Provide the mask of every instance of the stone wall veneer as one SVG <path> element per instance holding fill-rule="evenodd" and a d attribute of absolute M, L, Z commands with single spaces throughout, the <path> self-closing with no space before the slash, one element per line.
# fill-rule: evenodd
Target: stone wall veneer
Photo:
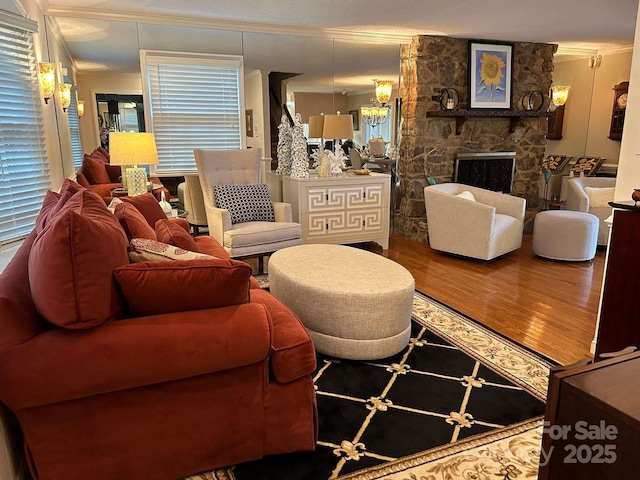
<path fill-rule="evenodd" d="M 460 100 L 458 108 L 468 108 L 468 39 L 434 36 L 416 36 L 402 51 L 402 70 L 403 82 L 401 88 L 403 125 L 400 152 L 401 198 L 399 212 L 394 219 L 394 231 L 420 241 L 427 242 L 427 229 L 423 190 L 427 183 L 426 177 L 430 175 L 439 183 L 452 181 L 455 153 L 462 152 L 516 151 L 517 155 L 512 194 L 526 198 L 527 206 L 525 229 L 531 230 L 532 221 L 538 206 L 538 179 L 546 145 L 547 117 L 528 118 L 520 120 L 514 133 L 509 133 L 509 120 L 501 118 L 470 118 L 463 124 L 461 135 L 455 136 L 455 118 L 426 118 L 426 112 L 440 109 L 439 102 L 432 99 L 445 87 L 453 87 L 459 92 Z M 537 90 L 547 93 L 552 83 L 553 57 L 558 45 L 533 43 L 513 42 L 513 68 L 512 109 L 521 110 L 520 100 L 528 92 Z M 547 99 L 543 110 L 547 110 Z"/>

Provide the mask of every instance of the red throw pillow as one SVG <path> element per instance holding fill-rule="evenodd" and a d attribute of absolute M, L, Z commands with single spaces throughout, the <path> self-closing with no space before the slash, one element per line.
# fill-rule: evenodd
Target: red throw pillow
<path fill-rule="evenodd" d="M 183 228 L 179 225 L 167 219 L 157 221 L 155 228 L 155 233 L 158 241 L 164 243 L 176 246 L 189 251 L 198 252 L 198 247 L 192 236 Z"/>
<path fill-rule="evenodd" d="M 112 165 L 106 164 L 105 167 L 110 180 L 110 183 L 120 183 L 121 181 L 121 167 L 118 165 Z"/>
<path fill-rule="evenodd" d="M 114 269 L 114 276 L 120 287 L 132 316 L 143 316 L 192 310 L 214 308 L 245 303 L 249 302 L 251 267 L 244 262 L 227 259 L 208 259 L 165 262 L 144 262 L 122 266 Z"/>
<path fill-rule="evenodd" d="M 112 272 L 115 267 L 128 264 L 127 241 L 125 233 L 99 196 L 87 190 L 81 190 L 71 197 L 43 231 L 38 234 L 30 250 L 28 266 L 30 286 L 34 303 L 41 316 L 51 323 L 63 327 L 73 329 L 91 328 L 121 314 L 123 306 Z"/>
<path fill-rule="evenodd" d="M 36 230 L 38 234 L 44 229 L 51 219 L 55 217 L 71 197 L 81 190 L 86 190 L 81 185 L 71 180 L 66 179 L 61 186 L 60 193 L 56 193 L 52 191 L 47 192 L 40 212 L 36 222 Z"/>
<path fill-rule="evenodd" d="M 106 164 L 102 161 L 85 154 L 82 165 L 82 172 L 91 184 L 105 184 L 112 183 L 106 169 Z"/>
<path fill-rule="evenodd" d="M 129 240 L 133 238 L 143 238 L 152 240 L 156 240 L 156 234 L 153 229 L 149 226 L 145 218 L 132 204 L 123 202 L 117 204 L 114 211 L 114 215 L 118 220 L 123 228 Z"/>
<path fill-rule="evenodd" d="M 119 197 L 124 202 L 132 204 L 144 217 L 152 229 L 154 228 L 158 220 L 163 220 L 168 218 L 160 206 L 157 200 L 153 194 L 147 192 L 147 194 L 129 197 Z"/>

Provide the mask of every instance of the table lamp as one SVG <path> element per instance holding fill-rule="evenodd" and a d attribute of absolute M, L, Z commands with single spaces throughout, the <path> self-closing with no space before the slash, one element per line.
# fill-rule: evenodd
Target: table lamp
<path fill-rule="evenodd" d="M 353 119 L 352 115 L 340 115 L 339 110 L 336 115 L 324 115 L 323 130 L 323 138 L 334 140 L 334 153 L 336 150 L 337 144 L 336 139 L 351 139 L 353 136 Z"/>
<path fill-rule="evenodd" d="M 122 169 L 122 181 L 123 185 L 127 190 L 129 196 L 141 195 L 147 193 L 147 174 L 145 168 L 139 168 L 138 165 L 149 165 L 158 163 L 158 157 L 154 133 L 115 132 L 109 134 L 109 142 L 110 164 L 115 165 L 120 165 Z"/>
<path fill-rule="evenodd" d="M 320 150 L 322 151 L 324 147 L 322 142 L 323 140 L 324 113 L 319 115 L 313 115 L 309 117 L 309 138 L 316 138 L 320 139 Z"/>

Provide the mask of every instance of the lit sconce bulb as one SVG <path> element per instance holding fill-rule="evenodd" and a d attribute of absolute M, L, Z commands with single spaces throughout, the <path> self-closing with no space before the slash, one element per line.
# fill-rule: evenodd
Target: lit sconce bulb
<path fill-rule="evenodd" d="M 84 115 L 85 103 L 85 102 L 81 100 L 77 100 L 76 105 L 77 109 L 77 113 L 78 117 L 82 117 Z"/>
<path fill-rule="evenodd" d="M 551 94 L 552 99 L 552 103 L 556 106 L 561 106 L 565 104 L 567 100 L 568 94 L 570 87 L 568 86 L 551 86 L 552 96 Z"/>
<path fill-rule="evenodd" d="M 60 91 L 61 105 L 65 113 L 70 104 L 71 100 L 71 89 L 72 85 L 67 83 L 62 83 L 59 87 Z"/>
<path fill-rule="evenodd" d="M 40 62 L 39 65 L 40 78 L 40 82 L 42 90 L 42 94 L 46 104 L 48 104 L 48 100 L 54 95 L 55 89 L 55 74 L 56 66 L 54 63 Z"/>

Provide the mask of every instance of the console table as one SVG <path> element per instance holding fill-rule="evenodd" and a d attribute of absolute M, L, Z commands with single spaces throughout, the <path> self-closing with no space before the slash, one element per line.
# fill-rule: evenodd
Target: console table
<path fill-rule="evenodd" d="M 292 204 L 293 219 L 302 225 L 302 243 L 325 243 L 342 244 L 374 241 L 387 250 L 389 235 L 390 188 L 391 175 L 373 173 L 369 175 L 346 174 L 333 177 L 321 177 L 305 179 L 296 179 L 289 177 L 282 177 L 282 201 Z"/>

